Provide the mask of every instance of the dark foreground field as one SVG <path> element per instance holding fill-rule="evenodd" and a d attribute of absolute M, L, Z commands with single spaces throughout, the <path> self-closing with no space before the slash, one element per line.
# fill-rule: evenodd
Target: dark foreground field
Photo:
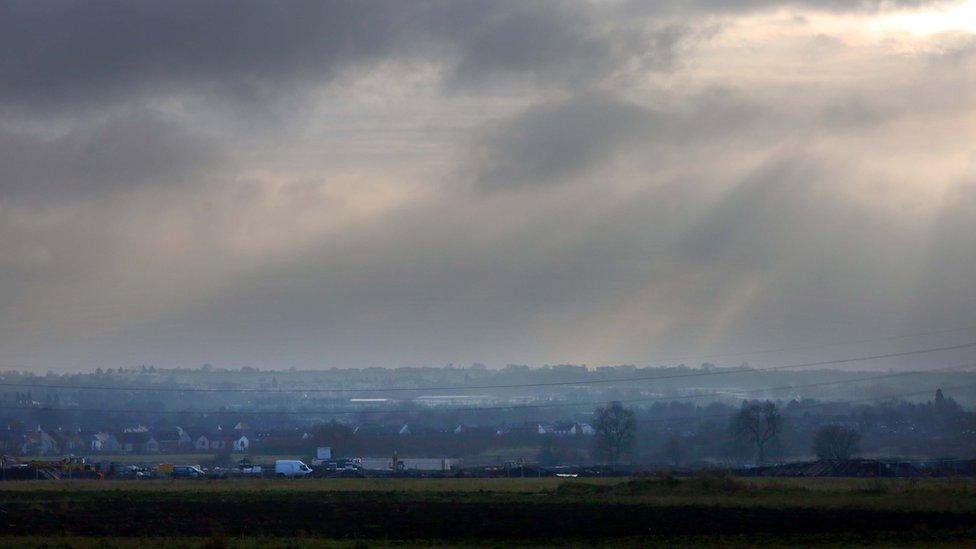
<path fill-rule="evenodd" d="M 727 477 L 706 476 L 688 479 L 663 478 L 596 481 L 561 481 L 554 479 L 364 480 L 145 482 L 6 483 L 0 486 L 0 543 L 19 546 L 109 547 L 114 546 L 304 546 L 471 545 L 571 545 L 642 546 L 658 544 L 723 545 L 967 545 L 976 543 L 976 483 L 965 480 L 885 481 L 836 480 L 748 481 Z"/>

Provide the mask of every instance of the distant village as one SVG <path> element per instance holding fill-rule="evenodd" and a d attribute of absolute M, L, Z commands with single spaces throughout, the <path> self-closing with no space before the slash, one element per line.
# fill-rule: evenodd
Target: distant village
<path fill-rule="evenodd" d="M 294 429 L 263 430 L 253 429 L 242 421 L 226 428 L 220 425 L 209 429 L 201 427 L 188 430 L 178 426 L 168 428 L 154 429 L 141 425 L 113 430 L 67 430 L 62 428 L 46 429 L 39 425 L 26 431 L 9 426 L 0 431 L 0 453 L 22 456 L 101 455 L 189 454 L 196 453 L 207 455 L 225 452 L 237 454 L 294 452 L 309 453 L 317 437 L 310 430 Z M 451 436 L 492 435 L 499 436 L 516 434 L 560 437 L 593 436 L 597 433 L 593 426 L 587 423 L 533 423 L 514 428 L 487 429 L 459 424 L 449 431 L 432 431 L 428 428 L 420 428 L 417 434 Z M 409 424 L 395 425 L 364 423 L 351 428 L 351 435 L 361 437 L 414 437 L 414 429 Z"/>
<path fill-rule="evenodd" d="M 606 462 L 601 452 L 597 410 L 618 401 L 634 416 L 632 439 L 619 457 L 620 462 L 688 467 L 757 463 L 756 445 L 737 432 L 733 421 L 746 407 L 769 403 L 779 421 L 774 438 L 762 445 L 762 461 L 772 462 L 811 458 L 816 433 L 830 426 L 857 434 L 856 455 L 889 458 L 968 458 L 976 456 L 976 414 L 972 411 L 976 374 L 968 371 L 901 373 L 827 370 L 761 371 L 743 364 L 723 367 L 704 363 L 699 367 L 640 368 L 629 366 L 595 368 L 567 365 L 533 369 L 514 365 L 495 371 L 478 364 L 466 367 L 293 371 L 262 371 L 252 368 L 159 369 L 154 366 L 64 374 L 7 371 L 0 374 L 0 454 L 11 456 L 81 456 L 196 455 L 199 462 L 226 463 L 238 457 L 276 455 L 313 456 L 317 447 L 333 447 L 339 457 L 386 456 L 463 459 L 468 463 L 495 464 L 516 460 L 567 466 Z"/>

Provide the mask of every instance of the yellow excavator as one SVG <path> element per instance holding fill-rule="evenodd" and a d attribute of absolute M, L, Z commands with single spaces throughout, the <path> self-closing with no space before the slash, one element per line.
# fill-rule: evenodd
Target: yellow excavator
<path fill-rule="evenodd" d="M 49 471 L 59 478 L 101 478 L 101 474 L 96 469 L 93 464 L 88 463 L 84 458 L 80 457 L 71 456 L 58 460 L 32 460 L 27 462 L 27 465 L 37 470 Z"/>

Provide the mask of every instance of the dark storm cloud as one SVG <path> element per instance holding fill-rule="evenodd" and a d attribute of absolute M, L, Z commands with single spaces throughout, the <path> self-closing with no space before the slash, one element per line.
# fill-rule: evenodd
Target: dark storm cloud
<path fill-rule="evenodd" d="M 13 1 L 3 4 L 0 22 L 0 93 L 6 101 L 30 104 L 54 104 L 77 101 L 110 102 L 129 92 L 156 93 L 158 86 L 255 87 L 272 80 L 282 87 L 311 74 L 323 79 L 348 64 L 387 53 L 403 30 L 405 13 L 392 8 L 397 2 L 379 1 L 322 2 L 294 0 L 281 2 L 176 0 L 164 2 L 47 2 Z"/>
<path fill-rule="evenodd" d="M 3 167 L 3 175 L 0 179 L 0 198 L 19 197 L 44 197 L 57 200 L 70 199 L 132 186 L 163 181 L 170 183 L 182 181 L 213 163 L 219 157 L 219 149 L 211 143 L 195 135 L 176 123 L 149 112 L 140 110 L 115 114 L 92 125 L 87 125 L 55 138 L 44 138 L 32 133 L 0 128 L 0 163 Z"/>
<path fill-rule="evenodd" d="M 541 82 L 578 83 L 603 76 L 625 62 L 638 61 L 646 68 L 666 68 L 674 62 L 675 49 L 689 28 L 681 25 L 657 25 L 631 17 L 633 11 L 682 17 L 702 12 L 766 8 L 780 3 L 768 1 L 699 1 L 666 6 L 644 3 L 630 5 L 511 0 L 493 2 L 433 0 L 418 2 L 387 0 L 285 0 L 278 2 L 214 0 L 173 0 L 165 2 L 94 2 L 7 0 L 0 4 L 0 102 L 22 106 L 69 107 L 79 104 L 107 104 L 132 94 L 192 93 L 267 98 L 313 83 L 326 81 L 353 65 L 391 59 L 432 58 L 448 64 L 451 83 L 462 86 L 481 84 L 499 76 L 528 77 Z M 799 2 L 831 9 L 872 8 L 880 2 Z M 923 2 L 900 2 L 906 6 Z"/>
<path fill-rule="evenodd" d="M 598 7 L 583 4 L 513 1 L 492 2 L 458 1 L 399 2 L 394 0 L 245 2 L 176 0 L 167 2 L 47 2 L 7 1 L 0 8 L 0 98 L 7 103 L 48 107 L 79 102 L 107 103 L 127 94 L 216 93 L 260 96 L 279 93 L 308 83 L 326 81 L 347 67 L 374 61 L 429 56 L 451 65 L 454 82 L 463 84 L 514 73 L 576 81 L 593 77 L 612 69 L 618 57 L 628 55 Z M 660 45 L 665 47 L 674 30 L 668 31 Z"/>

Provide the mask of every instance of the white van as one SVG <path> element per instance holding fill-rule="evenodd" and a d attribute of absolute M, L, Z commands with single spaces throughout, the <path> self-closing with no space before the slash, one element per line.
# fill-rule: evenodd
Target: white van
<path fill-rule="evenodd" d="M 278 477 L 289 477 L 300 478 L 311 474 L 312 472 L 311 468 L 300 460 L 276 460 L 275 465 L 275 475 Z"/>

